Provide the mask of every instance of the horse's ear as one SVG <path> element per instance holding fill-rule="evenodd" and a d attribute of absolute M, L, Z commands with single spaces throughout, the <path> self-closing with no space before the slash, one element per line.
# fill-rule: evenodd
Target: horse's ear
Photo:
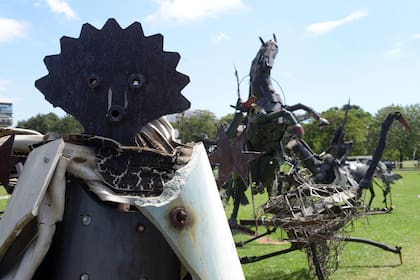
<path fill-rule="evenodd" d="M 277 39 L 275 34 L 273 32 L 273 36 L 274 42 L 278 43 L 277 42 Z"/>
<path fill-rule="evenodd" d="M 264 41 L 260 36 L 259 39 L 261 42 L 263 46 L 265 43 Z"/>

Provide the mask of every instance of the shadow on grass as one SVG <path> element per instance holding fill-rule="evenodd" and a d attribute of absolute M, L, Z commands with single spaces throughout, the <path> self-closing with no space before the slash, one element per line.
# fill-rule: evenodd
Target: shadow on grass
<path fill-rule="evenodd" d="M 371 264 L 373 265 L 365 264 L 363 265 L 341 265 L 338 267 L 343 268 L 393 268 L 400 267 L 401 265 L 401 264 L 383 265 L 379 265 Z"/>
<path fill-rule="evenodd" d="M 248 277 L 245 279 L 250 280 L 263 280 L 261 279 L 268 280 L 280 280 L 278 279 L 285 280 L 296 280 L 309 279 L 310 277 L 308 271 L 309 270 L 303 269 L 289 273 L 279 272 L 280 271 L 268 273 L 263 271 L 262 271 L 260 275 L 252 277 Z"/>

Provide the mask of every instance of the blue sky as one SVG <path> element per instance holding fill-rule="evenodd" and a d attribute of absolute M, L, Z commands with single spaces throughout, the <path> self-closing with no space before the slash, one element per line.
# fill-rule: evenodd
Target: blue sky
<path fill-rule="evenodd" d="M 248 74 L 250 64 L 260 46 L 258 35 L 267 40 L 275 33 L 279 43 L 279 50 L 271 76 L 280 84 L 284 91 L 286 104 L 304 103 L 321 112 L 331 107 L 344 105 L 348 100 L 373 114 L 379 109 L 392 104 L 405 105 L 420 103 L 420 15 L 420 1 L 346 1 L 212 0 L 136 0 L 103 1 L 93 0 L 0 0 L 0 99 L 11 99 L 14 103 L 14 123 L 40 113 L 54 112 L 63 116 L 63 111 L 53 108 L 34 86 L 34 81 L 48 74 L 43 62 L 44 55 L 60 54 L 59 40 L 63 35 L 78 38 L 82 24 L 87 22 L 100 29 L 109 17 L 115 18 L 124 29 L 134 21 L 141 22 L 146 36 L 161 33 L 164 37 L 164 50 L 178 52 L 182 55 L 177 70 L 190 76 L 191 81 L 182 94 L 192 102 L 192 109 L 210 110 L 220 117 L 233 112 L 229 105 L 236 102 L 236 81 L 234 75 L 235 65 L 241 78 Z M 248 93 L 248 79 L 241 83 L 241 94 L 245 100 Z"/>

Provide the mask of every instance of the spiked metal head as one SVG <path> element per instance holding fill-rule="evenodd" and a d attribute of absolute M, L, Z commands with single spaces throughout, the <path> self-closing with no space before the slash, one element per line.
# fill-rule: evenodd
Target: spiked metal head
<path fill-rule="evenodd" d="M 62 37 L 60 41 L 61 45 L 61 54 L 48 56 L 43 59 L 50 74 L 36 81 L 35 86 L 43 93 L 45 97 L 54 107 L 58 106 L 79 120 L 85 129 L 85 133 L 113 138 L 125 144 L 134 143 L 135 135 L 145 124 L 166 114 L 181 112 L 189 108 L 190 102 L 179 92 L 189 83 L 189 77 L 176 71 L 176 67 L 180 58 L 179 53 L 163 51 L 163 36 L 159 34 L 145 37 L 140 23 L 135 22 L 123 30 L 114 19 L 109 19 L 100 31 L 89 24 L 84 24 L 79 38 Z"/>

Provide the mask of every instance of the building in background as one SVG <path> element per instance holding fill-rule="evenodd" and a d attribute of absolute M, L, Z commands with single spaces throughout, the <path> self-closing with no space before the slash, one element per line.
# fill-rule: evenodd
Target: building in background
<path fill-rule="evenodd" d="M 6 127 L 11 126 L 13 122 L 13 118 L 12 116 L 13 112 L 13 108 L 11 100 L 1 99 L 0 100 L 0 127 Z"/>

